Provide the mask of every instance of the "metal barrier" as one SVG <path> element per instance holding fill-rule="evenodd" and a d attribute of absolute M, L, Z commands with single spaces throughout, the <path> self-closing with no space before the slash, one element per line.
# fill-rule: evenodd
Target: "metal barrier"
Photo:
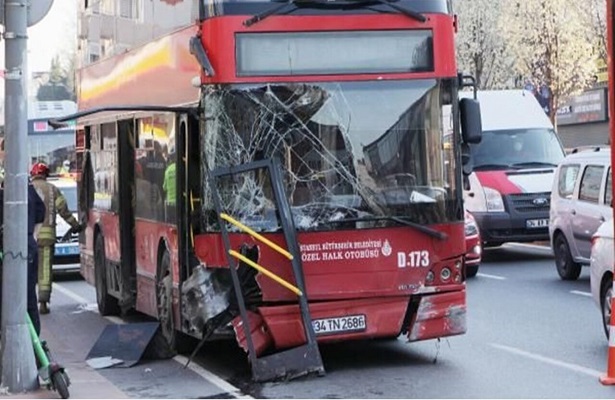
<path fill-rule="evenodd" d="M 306 292 L 299 247 L 289 202 L 284 189 L 282 175 L 279 162 L 273 158 L 232 167 L 223 167 L 210 171 L 209 178 L 213 201 L 218 218 L 232 278 L 247 345 L 254 380 L 262 382 L 282 378 L 290 378 L 314 372 L 322 376 L 325 372 L 311 320 Z M 257 270 L 298 295 L 298 301 L 306 339 L 306 343 L 300 346 L 257 358 L 244 297 L 236 268 L 236 264 L 238 260 Z M 240 174 L 257 170 L 266 170 L 269 176 L 282 229 L 288 250 L 284 249 L 222 211 L 221 199 L 217 189 L 217 180 L 222 177 Z M 229 234 L 225 223 L 230 223 L 284 256 L 291 262 L 295 286 L 231 248 Z"/>

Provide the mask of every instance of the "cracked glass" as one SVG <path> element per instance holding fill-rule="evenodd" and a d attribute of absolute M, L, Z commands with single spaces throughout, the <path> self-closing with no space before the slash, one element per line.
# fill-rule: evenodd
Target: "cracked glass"
<path fill-rule="evenodd" d="M 283 186 L 297 230 L 329 230 L 343 227 L 356 229 L 397 224 L 391 221 L 369 221 L 370 218 L 394 216 L 425 225 L 460 220 L 461 198 L 457 191 L 461 174 L 456 163 L 454 124 L 456 109 L 452 101 L 453 80 L 424 79 L 334 82 L 240 84 L 209 86 L 203 95 L 204 119 L 203 123 L 204 171 L 240 165 L 268 158 L 277 158 L 282 166 Z M 269 180 L 261 171 L 252 171 L 220 180 L 217 186 L 224 212 L 260 231 L 275 231 L 280 228 Z M 212 216 L 213 208 L 210 184 L 204 184 L 203 215 Z M 215 218 L 205 218 L 206 230 L 217 230 Z"/>

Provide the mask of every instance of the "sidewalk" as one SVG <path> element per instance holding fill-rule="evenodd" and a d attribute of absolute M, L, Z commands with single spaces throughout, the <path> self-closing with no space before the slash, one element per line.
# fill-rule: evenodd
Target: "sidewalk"
<path fill-rule="evenodd" d="M 70 398 L 79 399 L 117 399 L 130 398 L 128 396 L 106 379 L 90 367 L 84 362 L 82 365 L 76 364 L 65 366 L 71 382 L 69 388 Z M 15 399 L 57 399 L 61 398 L 57 392 L 41 387 L 37 391 L 15 394 L 1 394 L 0 398 Z"/>
<path fill-rule="evenodd" d="M 63 348 L 62 339 L 66 340 L 66 337 L 61 339 L 57 336 L 52 334 L 43 326 L 42 336 L 46 339 L 50 347 L 65 370 L 70 380 L 69 390 L 70 398 L 77 399 L 118 399 L 129 398 L 129 396 L 123 392 L 99 373 L 88 365 L 85 361 L 77 361 L 66 352 Z M 13 398 L 18 399 L 61 399 L 60 395 L 55 391 L 49 389 L 45 386 L 41 386 L 38 390 L 22 393 L 11 393 L 5 392 L 6 388 L 1 388 L 0 399 L 9 399 Z"/>
<path fill-rule="evenodd" d="M 97 399 L 105 398 L 112 399 L 130 398 L 123 392 L 98 372 L 89 366 L 85 361 L 87 352 L 98 336 L 89 334 L 71 327 L 72 323 L 83 324 L 93 324 L 86 320 L 77 322 L 86 315 L 67 314 L 56 308 L 50 315 L 41 315 L 41 338 L 47 342 L 54 357 L 65 369 L 70 380 L 69 390 L 70 398 Z M 59 394 L 52 390 L 48 390 L 45 386 L 41 386 L 38 390 L 24 393 L 13 393 L 9 394 L 5 392 L 0 393 L 0 399 L 8 398 L 31 399 L 43 398 L 56 399 L 61 398 Z"/>
<path fill-rule="evenodd" d="M 51 313 L 46 315 L 41 315 L 41 338 L 47 342 L 53 358 L 65 368 L 71 382 L 69 388 L 70 398 L 98 399 L 147 398 L 247 398 L 240 390 L 219 377 L 193 363 L 188 368 L 184 367 L 187 360 L 182 356 L 177 356 L 172 359 L 156 359 L 144 357 L 136 364 L 129 367 L 116 367 L 101 369 L 93 369 L 86 362 L 90 352 L 107 326 L 116 323 L 112 320 L 102 317 L 95 311 L 96 305 L 81 297 L 85 292 L 80 290 L 88 287 L 76 280 L 76 284 L 69 281 L 64 289 L 58 288 Z M 38 390 L 26 393 L 0 394 L 0 400 L 7 398 L 60 398 L 59 394 L 44 387 Z M 144 322 L 137 315 L 126 319 L 133 322 Z M 71 285 L 76 292 L 70 292 Z M 94 294 L 86 294 L 93 298 Z"/>

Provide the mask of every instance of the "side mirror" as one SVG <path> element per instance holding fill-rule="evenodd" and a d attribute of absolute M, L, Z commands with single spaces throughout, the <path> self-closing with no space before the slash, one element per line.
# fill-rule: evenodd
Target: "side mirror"
<path fill-rule="evenodd" d="M 474 144 L 480 143 L 482 136 L 482 127 L 480 109 L 480 105 L 478 101 L 474 99 L 464 98 L 460 100 L 460 108 L 461 128 L 463 143 Z"/>

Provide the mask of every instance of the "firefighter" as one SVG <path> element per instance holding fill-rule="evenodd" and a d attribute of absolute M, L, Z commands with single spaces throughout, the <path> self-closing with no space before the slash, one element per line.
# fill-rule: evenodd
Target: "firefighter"
<path fill-rule="evenodd" d="M 38 290 L 39 312 L 43 315 L 49 313 L 49 305 L 52 285 L 52 268 L 54 251 L 54 247 L 56 240 L 56 214 L 59 213 L 62 218 L 70 225 L 73 232 L 77 233 L 83 230 L 82 226 L 68 209 L 66 200 L 58 188 L 46 180 L 49 175 L 49 169 L 47 165 L 39 162 L 33 165 L 31 171 L 31 175 L 32 183 L 37 192 L 44 202 L 46 209 L 45 219 L 39 231 L 37 240 L 39 252 L 38 285 Z"/>

